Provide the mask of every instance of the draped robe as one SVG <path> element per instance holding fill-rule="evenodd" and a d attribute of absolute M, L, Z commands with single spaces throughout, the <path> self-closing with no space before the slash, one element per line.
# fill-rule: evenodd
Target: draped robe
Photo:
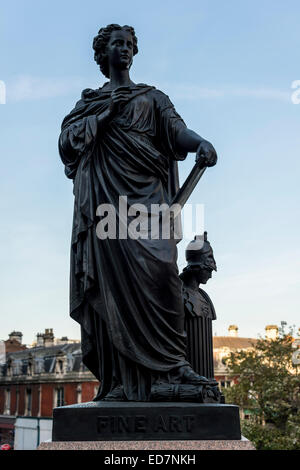
<path fill-rule="evenodd" d="M 186 364 L 186 335 L 184 331 L 184 315 L 182 297 L 182 283 L 178 276 L 176 239 L 150 239 L 98 239 L 95 229 L 100 218 L 95 214 L 100 204 L 113 204 L 118 217 L 119 196 L 126 196 L 128 204 L 142 203 L 151 211 L 151 204 L 170 203 L 178 188 L 177 160 L 183 160 L 187 154 L 176 149 L 176 135 L 186 126 L 167 96 L 153 87 L 141 84 L 130 87 L 130 99 L 109 123 L 101 128 L 96 118 L 107 109 L 110 101 L 110 92 L 105 90 L 105 86 L 97 90 L 83 90 L 81 99 L 63 122 L 59 143 L 59 149 L 67 177 L 74 180 L 74 211 L 71 250 L 70 299 L 70 314 L 81 326 L 83 361 L 101 383 L 96 399 L 101 399 L 119 383 L 123 386 L 126 399 L 147 401 L 153 381 L 176 381 L 176 370 Z"/>

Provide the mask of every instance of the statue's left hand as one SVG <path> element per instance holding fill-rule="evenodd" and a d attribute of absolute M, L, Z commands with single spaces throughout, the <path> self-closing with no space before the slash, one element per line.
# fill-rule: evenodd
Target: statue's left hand
<path fill-rule="evenodd" d="M 216 151 L 211 143 L 205 140 L 203 140 L 199 146 L 197 150 L 196 157 L 196 161 L 197 163 L 201 161 L 203 161 L 203 166 L 207 166 L 209 167 L 214 166 L 217 162 L 217 155 Z"/>

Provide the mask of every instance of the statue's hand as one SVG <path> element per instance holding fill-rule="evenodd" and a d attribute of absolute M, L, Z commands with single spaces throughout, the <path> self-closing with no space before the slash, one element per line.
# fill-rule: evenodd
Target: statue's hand
<path fill-rule="evenodd" d="M 110 117 L 114 116 L 120 109 L 128 100 L 130 95 L 130 91 L 129 87 L 124 86 L 116 89 L 112 91 L 111 95 L 111 99 L 108 110 L 108 113 Z"/>
<path fill-rule="evenodd" d="M 217 155 L 216 151 L 211 143 L 205 140 L 203 140 L 199 146 L 197 150 L 196 157 L 196 162 L 198 163 L 203 162 L 203 166 L 207 166 L 209 167 L 214 166 L 217 162 Z"/>

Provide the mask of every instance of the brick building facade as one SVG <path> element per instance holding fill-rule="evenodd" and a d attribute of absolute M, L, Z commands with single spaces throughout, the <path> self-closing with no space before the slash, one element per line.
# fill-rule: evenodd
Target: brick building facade
<path fill-rule="evenodd" d="M 45 334 L 37 336 L 37 342 L 34 347 L 26 348 L 19 340 L 19 345 L 14 343 L 13 348 L 7 348 L 5 362 L 0 365 L 0 445 L 5 442 L 12 441 L 14 425 L 16 417 L 52 418 L 53 407 L 89 401 L 96 395 L 99 383 L 82 362 L 82 356 L 79 342 L 71 341 L 66 338 L 55 340 L 52 330 L 45 330 Z"/>

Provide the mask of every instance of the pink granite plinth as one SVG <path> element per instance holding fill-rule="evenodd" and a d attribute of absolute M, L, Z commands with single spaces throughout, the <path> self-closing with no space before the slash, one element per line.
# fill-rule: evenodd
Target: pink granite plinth
<path fill-rule="evenodd" d="M 245 438 L 243 436 L 241 440 L 217 440 L 211 441 L 207 440 L 195 441 L 127 441 L 90 441 L 55 442 L 47 441 L 40 444 L 37 450 L 103 450 L 107 451 L 114 450 L 191 450 L 255 450 L 255 448 L 251 442 Z"/>

